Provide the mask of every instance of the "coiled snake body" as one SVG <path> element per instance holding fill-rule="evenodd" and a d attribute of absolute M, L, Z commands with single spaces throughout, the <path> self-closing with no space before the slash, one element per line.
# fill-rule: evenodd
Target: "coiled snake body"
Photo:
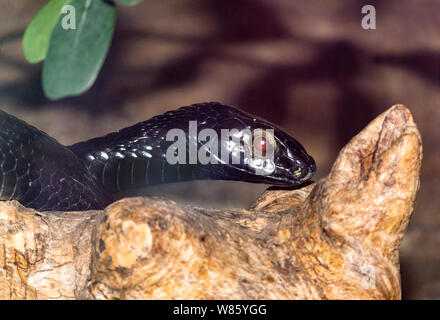
<path fill-rule="evenodd" d="M 40 130 L 0 110 L 0 200 L 15 199 L 25 206 L 42 211 L 66 211 L 102 209 L 115 200 L 118 191 L 158 184 L 182 181 L 206 179 L 221 180 L 235 180 L 276 185 L 298 185 L 309 179 L 314 173 L 316 169 L 314 161 L 296 140 L 270 122 L 256 118 L 232 107 L 218 103 L 210 102 L 183 107 L 113 133 L 69 146 L 64 146 Z M 214 130 L 221 138 L 221 129 L 236 129 L 239 136 L 244 130 L 264 129 L 272 129 L 273 135 L 261 135 L 255 138 L 252 146 L 246 145 L 246 138 L 238 143 L 227 140 L 228 152 L 242 153 L 246 150 L 252 152 L 256 142 L 259 148 L 269 145 L 274 148 L 274 158 L 267 163 L 273 167 L 269 175 L 256 174 L 255 162 L 246 161 L 244 157 L 237 163 L 224 162 L 212 163 L 181 163 L 171 164 L 167 159 L 167 149 L 175 142 L 166 140 L 167 133 L 172 129 L 181 129 L 186 135 L 188 150 L 192 140 L 199 148 L 205 143 L 188 130 L 189 121 L 197 123 L 197 134 L 204 129 Z M 225 145 L 221 140 L 212 146 L 220 148 Z"/>

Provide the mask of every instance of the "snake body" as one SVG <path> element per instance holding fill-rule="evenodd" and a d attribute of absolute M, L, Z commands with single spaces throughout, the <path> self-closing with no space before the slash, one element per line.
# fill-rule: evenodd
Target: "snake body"
<path fill-rule="evenodd" d="M 42 211 L 72 211 L 102 209 L 117 199 L 116 195 L 121 191 L 165 183 L 203 179 L 222 180 L 233 180 L 276 185 L 297 185 L 309 180 L 316 170 L 315 163 L 298 141 L 270 122 L 260 119 L 229 106 L 214 102 L 190 105 L 171 111 L 113 133 L 69 146 L 64 146 L 45 133 L 21 120 L 0 110 L 0 200 L 16 200 L 25 206 Z M 188 124 L 191 120 L 197 124 L 197 133 L 207 128 L 221 136 L 221 129 L 236 129 L 239 134 L 246 129 L 273 129 L 273 144 L 276 145 L 271 173 L 266 175 L 256 174 L 254 163 L 242 160 L 238 163 L 221 162 L 215 163 L 180 163 L 172 164 L 167 161 L 166 153 L 173 141 L 167 141 L 167 132 L 172 129 L 180 129 L 186 134 L 187 147 L 193 140 L 199 148 L 207 142 L 199 140 L 188 129 Z M 227 141 L 231 153 L 251 149 L 242 141 L 234 146 L 233 141 Z"/>

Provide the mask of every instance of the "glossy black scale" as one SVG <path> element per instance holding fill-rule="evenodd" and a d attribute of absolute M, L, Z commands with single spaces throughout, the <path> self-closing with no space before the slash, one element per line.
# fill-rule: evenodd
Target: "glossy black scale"
<path fill-rule="evenodd" d="M 42 211 L 56 210 L 63 211 L 102 209 L 117 199 L 115 194 L 121 191 L 158 184 L 182 181 L 206 179 L 219 180 L 233 180 L 276 185 L 298 185 L 311 178 L 316 169 L 314 160 L 309 156 L 299 142 L 271 123 L 220 103 L 211 102 L 192 105 L 168 112 L 114 133 L 65 147 L 43 132 L 0 110 L 0 200 L 15 199 L 24 205 Z M 273 173 L 266 175 L 257 174 L 250 163 L 188 164 L 170 164 L 166 158 L 167 149 L 175 141 L 166 141 L 166 134 L 171 129 L 180 129 L 184 131 L 186 138 L 187 161 L 189 157 L 189 121 L 197 121 L 197 134 L 204 129 L 213 129 L 221 138 L 221 129 L 239 129 L 273 129 L 276 147 L 273 162 Z M 196 141 L 199 149 L 205 141 Z M 222 144 L 218 143 L 218 155 Z"/>

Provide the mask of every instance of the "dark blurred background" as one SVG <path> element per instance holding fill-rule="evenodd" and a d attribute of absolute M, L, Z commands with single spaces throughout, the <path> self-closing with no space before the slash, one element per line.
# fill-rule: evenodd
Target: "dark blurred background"
<path fill-rule="evenodd" d="M 336 0 L 329 1 L 311 0 L 147 0 L 135 7 L 119 7 L 117 27 L 109 54 L 97 81 L 90 91 L 78 97 L 52 102 L 43 97 L 40 79 L 41 65 L 27 64 L 20 48 L 24 29 L 46 1 L 36 0 L 2 0 L 0 7 L 0 108 L 21 118 L 45 131 L 63 143 L 69 144 L 113 131 L 183 105 L 206 101 L 218 101 L 236 106 L 281 125 L 302 143 L 318 163 L 317 180 L 327 174 L 341 147 L 370 121 L 393 104 L 402 103 L 410 108 L 422 134 L 424 151 L 421 184 L 414 213 L 401 248 L 401 262 L 403 297 L 409 299 L 440 298 L 440 199 L 438 190 L 440 179 L 440 2 L 435 0 L 392 0 L 370 1 Z M 247 207 L 267 186 L 228 182 L 192 182 L 152 188 L 142 192 L 147 195 L 158 195 L 189 203 L 216 208 Z M 361 29 L 361 7 L 367 4 L 374 5 L 377 13 L 377 30 Z"/>

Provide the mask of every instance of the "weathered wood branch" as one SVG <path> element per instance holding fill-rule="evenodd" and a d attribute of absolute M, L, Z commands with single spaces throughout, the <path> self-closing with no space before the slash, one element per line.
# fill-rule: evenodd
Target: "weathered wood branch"
<path fill-rule="evenodd" d="M 146 198 L 123 199 L 101 212 L 39 213 L 13 202 L 0 202 L 0 298 L 13 299 L 85 299 L 163 299 L 394 299 L 400 299 L 399 246 L 411 214 L 418 185 L 422 154 L 421 138 L 408 109 L 397 104 L 374 120 L 342 149 L 329 175 L 318 182 L 296 190 L 267 190 L 249 210 L 217 211 L 178 205 L 171 201 Z"/>

